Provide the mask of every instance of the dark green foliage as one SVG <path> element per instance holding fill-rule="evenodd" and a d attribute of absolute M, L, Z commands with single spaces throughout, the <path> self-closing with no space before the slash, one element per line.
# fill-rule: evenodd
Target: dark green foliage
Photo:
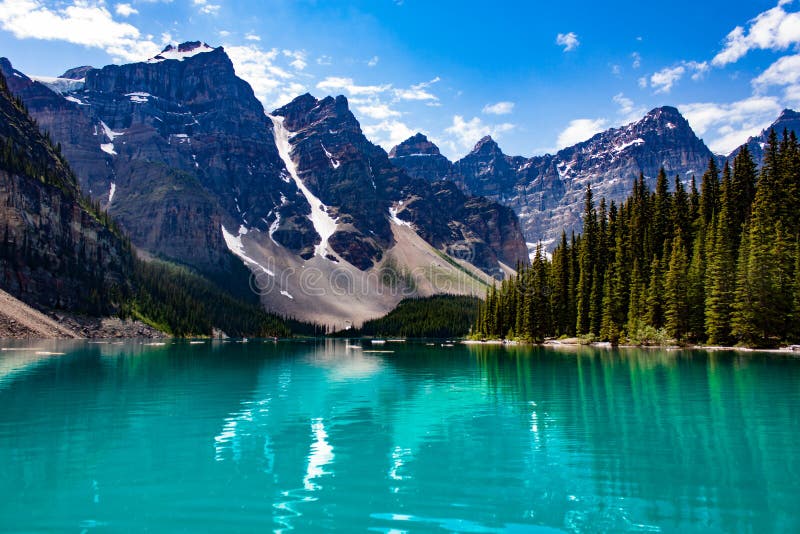
<path fill-rule="evenodd" d="M 591 189 L 587 189 L 583 220 L 585 233 L 568 243 L 563 235 L 551 261 L 521 269 L 517 276 L 490 290 L 475 329 L 477 337 L 499 338 L 513 330 L 518 339 L 537 340 L 550 336 L 579 335 L 614 342 L 619 340 L 666 339 L 703 343 L 769 346 L 800 340 L 800 146 L 795 135 L 784 133 L 782 140 L 772 131 L 765 152 L 765 165 L 759 174 L 746 147 L 720 173 L 714 160 L 710 161 L 698 193 L 693 177 L 688 190 L 677 177 L 671 192 L 664 171 L 658 174 L 655 192 L 649 192 L 641 175 L 634 183 L 630 197 L 619 206 L 595 208 Z M 538 280 L 536 273 L 547 273 L 544 283 Z M 550 294 L 547 302 L 535 297 L 540 294 Z M 519 322 L 514 310 L 523 315 Z"/>
<path fill-rule="evenodd" d="M 384 317 L 365 322 L 361 328 L 337 333 L 337 335 L 350 337 L 369 336 L 415 338 L 445 338 L 466 336 L 478 318 L 480 299 L 466 296 L 439 295 L 426 298 L 411 298 L 402 300 L 396 308 Z"/>
<path fill-rule="evenodd" d="M 313 334 L 315 330 L 313 325 L 287 320 L 266 312 L 257 305 L 237 299 L 205 278 L 183 267 L 161 261 L 142 262 L 137 259 L 134 270 L 134 282 L 136 289 L 131 299 L 123 306 L 120 315 L 140 319 L 176 336 L 212 335 L 212 328 L 218 328 L 230 336 L 266 337 L 271 336 L 289 336 L 293 334 Z M 325 333 L 318 328 L 318 333 Z"/>

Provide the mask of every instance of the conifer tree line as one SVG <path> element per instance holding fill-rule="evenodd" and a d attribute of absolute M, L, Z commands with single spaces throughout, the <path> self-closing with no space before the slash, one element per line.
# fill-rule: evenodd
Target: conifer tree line
<path fill-rule="evenodd" d="M 649 191 L 642 175 L 634 183 L 631 195 L 619 206 L 601 199 L 596 205 L 590 186 L 586 189 L 582 235 L 563 236 L 549 260 L 539 247 L 529 266 L 518 266 L 517 275 L 488 290 L 472 332 L 478 338 L 512 338 L 538 342 L 548 337 L 581 336 L 600 341 L 642 343 L 673 342 L 764 347 L 800 341 L 800 148 L 794 132 L 784 132 L 780 139 L 773 129 L 764 148 L 764 164 L 759 172 L 746 146 L 720 170 L 712 158 L 701 180 L 699 192 L 694 176 L 687 185 L 677 175 L 670 185 L 663 169 L 658 174 L 654 191 Z"/>

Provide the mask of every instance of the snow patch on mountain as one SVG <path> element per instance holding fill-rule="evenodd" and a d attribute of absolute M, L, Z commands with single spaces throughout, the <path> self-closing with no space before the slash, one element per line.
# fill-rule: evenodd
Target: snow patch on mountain
<path fill-rule="evenodd" d="M 641 138 L 637 138 L 633 140 L 614 147 L 614 151 L 617 153 L 623 152 L 623 151 L 632 146 L 637 146 L 642 145 L 646 142 Z"/>
<path fill-rule="evenodd" d="M 31 76 L 30 79 L 41 83 L 53 91 L 62 95 L 83 89 L 85 84 L 85 78 L 79 79 L 78 80 L 66 78 L 39 76 Z"/>
<path fill-rule="evenodd" d="M 315 255 L 326 257 L 328 253 L 328 240 L 337 230 L 337 220 L 328 215 L 327 208 L 308 188 L 299 177 L 296 166 L 291 156 L 292 147 L 289 139 L 290 133 L 284 126 L 284 117 L 268 115 L 273 124 L 273 133 L 278 152 L 286 167 L 290 176 L 307 200 L 311 207 L 311 213 L 309 217 L 315 230 L 322 240 L 315 248 Z"/>
<path fill-rule="evenodd" d="M 216 49 L 204 43 L 184 43 L 177 47 L 170 45 L 165 48 L 162 52 L 147 61 L 149 63 L 158 63 L 167 60 L 173 60 L 182 61 L 188 58 L 193 57 L 199 54 L 211 52 Z"/>
<path fill-rule="evenodd" d="M 265 267 L 255 260 L 246 254 L 243 242 L 242 241 L 242 236 L 248 234 L 248 229 L 243 226 L 240 227 L 238 235 L 234 235 L 227 231 L 223 224 L 221 226 L 224 240 L 228 249 L 235 255 L 244 261 L 246 264 L 254 266 L 258 268 L 263 272 L 270 276 L 275 276 L 273 271 Z"/>

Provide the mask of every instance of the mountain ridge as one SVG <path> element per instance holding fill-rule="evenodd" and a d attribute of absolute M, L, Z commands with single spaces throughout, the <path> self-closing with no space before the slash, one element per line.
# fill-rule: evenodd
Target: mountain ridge
<path fill-rule="evenodd" d="M 236 76 L 230 60 L 222 47 L 214 48 L 198 41 L 168 48 L 148 61 L 97 68 L 83 67 L 68 70 L 60 80 L 85 76 L 73 85 L 58 82 L 57 91 L 16 71 L 6 59 L 0 66 L 19 80 L 15 91 L 39 122 L 60 145 L 86 190 L 128 230 L 134 243 L 146 253 L 195 268 L 216 280 L 235 282 L 240 291 L 247 291 L 247 277 L 231 276 L 237 264 L 246 266 L 255 277 L 274 271 L 268 264 L 301 270 L 310 261 L 328 274 L 347 263 L 366 275 L 385 268 L 389 259 L 406 271 L 420 262 L 407 254 L 419 254 L 435 265 L 446 255 L 442 268 L 454 275 L 469 265 L 459 276 L 476 277 L 481 288 L 488 282 L 487 274 L 502 278 L 517 261 L 527 261 L 524 240 L 512 210 L 490 201 L 471 198 L 448 183 L 434 184 L 409 175 L 392 164 L 384 150 L 367 141 L 344 96 L 319 99 L 306 94 L 268 115 L 248 84 Z M 289 296 L 300 289 L 287 286 L 260 297 L 265 308 L 279 313 L 313 321 L 311 311 Z M 439 291 L 437 284 L 424 280 L 410 284 L 426 295 Z M 287 125 L 284 150 L 278 150 L 279 126 Z M 362 318 L 374 317 L 388 310 L 383 302 Z M 316 223 L 325 218 L 336 222 L 329 233 Z M 386 254 L 398 247 L 407 247 L 404 255 Z M 320 248 L 328 252 L 315 259 Z M 484 273 L 471 272 L 474 265 Z"/>
<path fill-rule="evenodd" d="M 635 180 L 643 173 L 648 187 L 653 188 L 659 168 L 664 167 L 669 175 L 679 174 L 687 182 L 693 175 L 700 176 L 711 158 L 718 159 L 694 133 L 685 118 L 673 106 L 662 106 L 649 111 L 640 120 L 599 133 L 586 140 L 552 154 L 529 157 L 506 155 L 490 135 L 482 138 L 468 154 L 454 162 L 440 162 L 435 170 L 421 165 L 416 159 L 395 157 L 394 162 L 416 175 L 436 179 L 443 176 L 470 194 L 481 195 L 513 208 L 519 217 L 525 234 L 532 247 L 538 242 L 553 247 L 561 232 L 580 231 L 582 202 L 586 187 L 592 186 L 596 196 L 619 202 L 629 193 Z"/>

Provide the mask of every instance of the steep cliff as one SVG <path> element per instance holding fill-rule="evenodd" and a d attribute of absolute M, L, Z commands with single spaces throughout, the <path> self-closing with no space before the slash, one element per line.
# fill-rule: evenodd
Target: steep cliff
<path fill-rule="evenodd" d="M 119 307 L 130 287 L 131 260 L 130 247 L 113 224 L 81 195 L 75 178 L 58 152 L 30 119 L 21 104 L 10 95 L 4 78 L 0 75 L 0 233 L 0 265 L 2 269 L 2 288 L 26 302 L 42 308 L 58 308 L 94 314 L 112 313 Z"/>

